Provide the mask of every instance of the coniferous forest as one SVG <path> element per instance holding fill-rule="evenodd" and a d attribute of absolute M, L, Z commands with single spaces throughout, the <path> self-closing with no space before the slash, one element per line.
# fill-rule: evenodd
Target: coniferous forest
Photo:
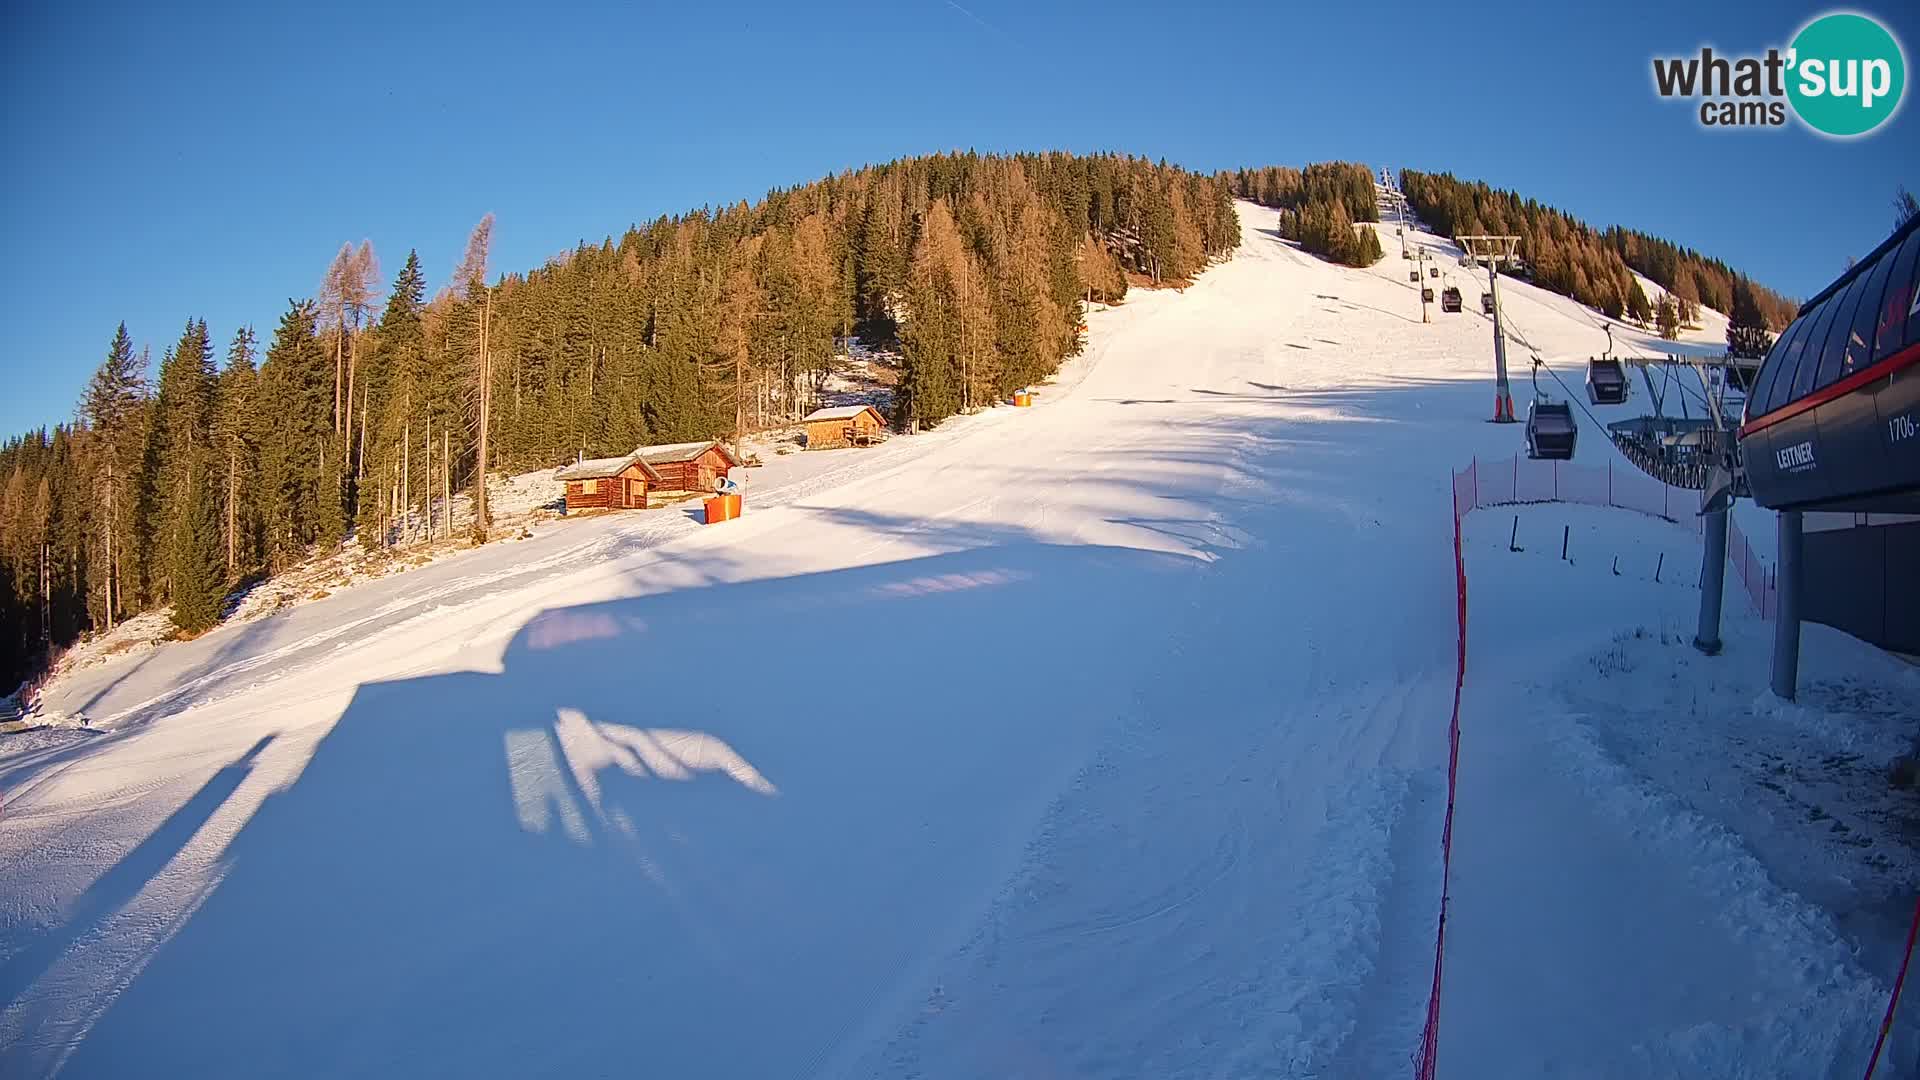
<path fill-rule="evenodd" d="M 1615 317 L 1667 325 L 1656 308 L 1659 298 L 1647 297 L 1629 271 L 1637 271 L 1671 294 L 1675 307 L 1673 327 L 1694 322 L 1701 304 L 1727 314 L 1756 312 L 1766 328 L 1776 333 L 1790 323 L 1798 305 L 1740 274 L 1722 262 L 1660 238 L 1616 226 L 1601 231 L 1551 207 L 1481 182 L 1466 182 L 1448 174 L 1402 170 L 1401 186 L 1411 208 L 1427 226 L 1446 236 L 1486 233 L 1520 235 L 1520 255 L 1533 282 Z"/>
<path fill-rule="evenodd" d="M 893 420 L 903 431 L 929 427 L 1044 378 L 1080 349 L 1083 303 L 1120 301 L 1130 284 L 1181 284 L 1240 242 L 1229 181 L 1139 158 L 1051 153 L 1001 157 L 962 153 L 897 161 L 770 193 L 763 200 L 656 220 L 521 273 L 494 274 L 489 265 L 492 218 L 479 222 L 446 286 L 430 294 L 426 271 L 411 252 L 387 275 L 370 243 L 342 246 L 314 292 L 222 342 L 195 316 L 150 349 L 125 327 L 103 328 L 104 354 L 69 422 L 11 439 L 0 450 L 0 685 L 34 675 L 68 642 L 142 611 L 170 604 L 181 634 L 210 628 L 233 586 L 352 537 L 372 549 L 408 544 L 423 534 L 432 500 L 463 489 L 476 496 L 475 530 L 484 534 L 486 472 L 527 470 L 651 443 L 737 435 L 790 422 L 812 407 L 840 338 L 853 333 L 898 343 L 903 364 Z"/>
<path fill-rule="evenodd" d="M 1373 229 L 1355 229 L 1355 223 L 1380 221 L 1372 170 L 1363 164 L 1344 162 L 1310 164 L 1300 170 L 1277 166 L 1243 170 L 1222 175 L 1233 194 L 1265 207 L 1280 209 L 1279 231 L 1283 237 L 1299 242 L 1303 249 L 1350 266 L 1368 267 L 1384 256 L 1380 243 Z"/>

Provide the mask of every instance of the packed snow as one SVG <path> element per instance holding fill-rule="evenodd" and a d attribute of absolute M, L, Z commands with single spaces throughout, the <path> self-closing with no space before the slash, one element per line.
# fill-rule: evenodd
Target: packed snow
<path fill-rule="evenodd" d="M 0 1076 L 569 1075 L 640 1071 L 662 1076 L 1391 1076 L 1408 1074 L 1432 977 L 1455 641 L 1450 469 L 1518 451 L 1519 428 L 1492 424 L 1488 322 L 1474 302 L 1425 326 L 1389 229 L 1379 267 L 1337 268 L 1277 238 L 1274 213 L 1242 203 L 1243 249 L 1184 291 L 1140 292 L 1089 317 L 1089 347 L 1023 409 L 995 408 L 869 449 L 770 453 L 748 475 L 745 517 L 708 528 L 689 507 L 593 517 L 69 674 L 48 689 L 48 710 L 88 716 L 98 730 L 0 747 Z M 1890 984 L 1913 868 L 1903 794 L 1873 773 L 1913 735 L 1915 674 L 1842 634 L 1810 629 L 1803 703 L 1778 707 L 1764 693 L 1767 627 L 1729 590 L 1725 656 L 1710 661 L 1672 643 L 1689 632 L 1700 550 L 1694 530 L 1626 511 L 1549 505 L 1469 516 L 1470 633 L 1440 1060 L 1443 1076 L 1857 1076 Z M 1602 317 L 1558 296 L 1503 281 L 1515 328 L 1570 383 L 1608 341 Z M 1914 1060 L 1914 1025 L 1901 1021 L 1893 1060 Z M 1582 461 L 1613 454 L 1600 431 L 1586 430 Z M 1663 344 L 1617 327 L 1615 344 L 1658 352 Z"/>

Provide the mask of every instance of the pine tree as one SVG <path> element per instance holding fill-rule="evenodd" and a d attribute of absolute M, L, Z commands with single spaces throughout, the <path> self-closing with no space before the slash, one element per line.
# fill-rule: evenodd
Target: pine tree
<path fill-rule="evenodd" d="M 1646 326 L 1653 314 L 1651 305 L 1644 291 L 1638 283 L 1634 282 L 1627 294 L 1626 303 L 1626 315 L 1638 325 Z"/>
<path fill-rule="evenodd" d="M 145 395 L 145 364 L 135 353 L 124 321 L 119 325 L 105 361 L 92 377 L 82 402 L 82 410 L 96 444 L 102 474 L 100 485 L 106 505 L 100 520 L 97 579 L 100 583 L 102 619 L 109 630 L 113 627 L 121 611 L 129 607 L 125 592 L 130 539 L 138 533 L 134 521 L 136 487 L 134 447 L 144 442 L 144 432 L 138 429 Z"/>
<path fill-rule="evenodd" d="M 227 365 L 218 379 L 213 414 L 212 449 L 215 461 L 214 472 L 218 479 L 223 545 L 227 575 L 230 581 L 255 565 L 259 556 L 257 470 L 260 430 L 256 399 L 255 336 L 251 327 L 241 327 L 229 348 Z"/>
<path fill-rule="evenodd" d="M 173 588 L 173 624 L 182 634 L 195 635 L 219 622 L 227 578 L 221 544 L 217 499 L 210 481 L 210 470 L 203 461 L 199 467 L 191 468 L 172 526 L 170 575 Z"/>
<path fill-rule="evenodd" d="M 1677 303 L 1671 295 L 1663 295 L 1658 305 L 1656 319 L 1658 335 L 1663 339 L 1672 340 L 1677 338 L 1680 326 Z"/>
<path fill-rule="evenodd" d="M 285 566 L 317 541 L 338 539 L 342 532 L 340 476 L 331 417 L 331 359 L 317 337 L 317 311 L 309 301 L 290 301 L 259 373 L 259 392 L 265 404 L 261 460 L 262 513 L 268 554 L 276 566 Z"/>
<path fill-rule="evenodd" d="M 180 517 L 190 512 L 192 472 L 204 468 L 211 437 L 215 375 L 205 321 L 189 320 L 178 342 L 163 360 L 154 410 L 150 472 L 154 484 L 157 527 L 156 539 L 163 548 L 170 547 L 170 538 L 178 535 Z M 171 596 L 171 569 L 177 560 L 165 555 L 155 562 L 161 586 L 156 600 Z"/>
<path fill-rule="evenodd" d="M 425 345 L 422 315 L 426 285 L 416 252 L 411 251 L 395 279 L 383 313 L 363 351 L 361 406 L 368 454 L 355 475 L 366 477 L 373 490 L 362 489 L 356 504 L 356 532 L 363 546 L 371 549 L 388 543 L 386 528 L 403 522 L 414 488 L 413 448 L 426 398 L 423 384 Z"/>
<path fill-rule="evenodd" d="M 902 427 L 931 426 L 960 411 L 962 405 L 959 374 L 960 332 L 957 289 L 948 272 L 960 243 L 950 208 L 944 199 L 932 204 L 911 264 L 906 318 L 900 330 L 906 371 L 895 405 Z"/>
<path fill-rule="evenodd" d="M 1375 228 L 1357 225 L 1353 250 L 1353 256 L 1350 261 L 1351 265 L 1362 267 L 1372 266 L 1385 256 Z"/>

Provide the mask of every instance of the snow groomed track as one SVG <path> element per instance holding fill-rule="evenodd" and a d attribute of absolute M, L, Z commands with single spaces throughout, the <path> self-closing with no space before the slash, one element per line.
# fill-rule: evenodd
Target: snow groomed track
<path fill-rule="evenodd" d="M 1432 970 L 1458 624 L 1448 519 L 1450 465 L 1514 452 L 1518 430 L 1484 425 L 1486 321 L 1469 313 L 1424 326 L 1397 258 L 1365 272 L 1328 266 L 1277 240 L 1270 212 L 1242 205 L 1244 248 L 1183 293 L 1142 294 L 1090 318 L 1091 348 L 1026 410 L 999 409 L 869 453 L 827 482 L 750 494 L 744 520 L 691 533 L 620 524 L 536 570 L 503 565 L 485 588 L 382 582 L 310 607 L 281 662 L 249 664 L 283 628 L 144 667 L 115 732 L 80 747 L 0 759 L 9 805 L 0 839 L 0 1074 L 362 1075 L 1063 1076 L 1404 1076 L 1420 1041 Z M 1583 309 L 1516 284 L 1512 301 L 1533 342 L 1571 357 L 1605 342 Z M 1459 987 L 1476 958 L 1449 944 L 1447 1022 L 1476 1008 Z"/>

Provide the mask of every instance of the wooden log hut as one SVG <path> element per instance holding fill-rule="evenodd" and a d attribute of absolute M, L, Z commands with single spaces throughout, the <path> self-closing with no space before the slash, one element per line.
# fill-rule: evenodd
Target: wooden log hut
<path fill-rule="evenodd" d="M 642 447 L 636 452 L 659 478 L 654 485 L 656 490 L 712 493 L 716 479 L 741 463 L 736 456 L 717 440 L 700 441 Z"/>
<path fill-rule="evenodd" d="M 556 471 L 556 479 L 565 482 L 565 505 L 568 512 L 587 509 L 643 509 L 647 507 L 649 488 L 661 486 L 662 475 L 645 461 L 640 450 L 621 457 L 582 460 Z"/>
<path fill-rule="evenodd" d="M 887 425 L 881 413 L 870 404 L 818 409 L 803 418 L 807 450 L 871 445 L 883 439 Z"/>

